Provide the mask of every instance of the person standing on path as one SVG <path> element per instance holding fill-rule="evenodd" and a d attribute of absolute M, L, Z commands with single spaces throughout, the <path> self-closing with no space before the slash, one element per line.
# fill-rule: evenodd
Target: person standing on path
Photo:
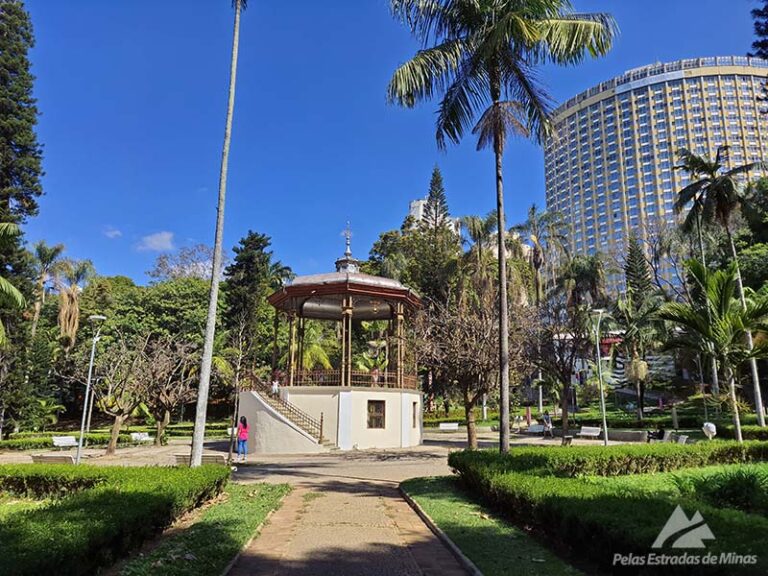
<path fill-rule="evenodd" d="M 245 416 L 241 416 L 237 429 L 237 450 L 239 462 L 245 462 L 247 451 L 247 443 L 249 431 L 249 427 Z"/>

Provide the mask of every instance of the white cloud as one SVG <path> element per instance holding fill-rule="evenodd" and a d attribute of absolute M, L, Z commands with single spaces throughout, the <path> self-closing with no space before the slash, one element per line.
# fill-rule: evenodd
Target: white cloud
<path fill-rule="evenodd" d="M 174 237 L 174 233 L 167 231 L 161 231 L 142 237 L 137 247 L 138 251 L 155 251 L 159 252 L 170 251 L 176 249 L 173 243 Z"/>
<path fill-rule="evenodd" d="M 115 239 L 120 237 L 123 235 L 122 231 L 112 226 L 105 226 L 103 230 L 103 235 L 110 239 Z"/>

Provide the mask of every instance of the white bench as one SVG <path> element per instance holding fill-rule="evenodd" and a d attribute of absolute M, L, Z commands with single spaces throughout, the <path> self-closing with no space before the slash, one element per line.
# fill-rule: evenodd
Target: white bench
<path fill-rule="evenodd" d="M 52 455 L 54 454 L 41 454 L 37 455 L 32 455 L 33 463 L 48 464 L 74 464 L 75 462 L 73 456 L 69 454 L 63 455 L 65 454 Z"/>
<path fill-rule="evenodd" d="M 78 446 L 78 442 L 74 436 L 52 436 L 53 446 L 57 448 L 72 448 Z"/>
<path fill-rule="evenodd" d="M 459 427 L 459 423 L 457 422 L 452 422 L 446 423 L 444 422 L 439 424 L 439 430 L 444 431 L 457 431 Z"/>
<path fill-rule="evenodd" d="M 132 443 L 140 443 L 151 442 L 155 439 L 149 436 L 149 434 L 145 432 L 134 432 L 130 433 Z"/>
<path fill-rule="evenodd" d="M 203 454 L 201 462 L 203 464 L 215 464 L 226 465 L 227 463 L 226 455 L 219 453 L 215 453 L 213 454 Z M 190 454 L 177 454 L 179 453 L 173 455 L 177 466 L 188 466 L 190 461 Z"/>
<path fill-rule="evenodd" d="M 544 433 L 545 427 L 543 424 L 532 424 L 527 428 L 527 432 L 533 434 L 540 434 Z"/>
<path fill-rule="evenodd" d="M 596 439 L 600 436 L 602 431 L 601 427 L 583 426 L 577 436 L 583 437 L 587 437 Z"/>
<path fill-rule="evenodd" d="M 688 440 L 689 436 L 687 435 L 678 435 L 677 438 L 677 443 L 680 444 L 686 444 Z"/>

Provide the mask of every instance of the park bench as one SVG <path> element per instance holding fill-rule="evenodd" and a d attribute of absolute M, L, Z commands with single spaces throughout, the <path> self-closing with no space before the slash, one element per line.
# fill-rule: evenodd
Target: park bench
<path fill-rule="evenodd" d="M 596 439 L 600 437 L 602 431 L 601 427 L 586 426 L 582 426 L 578 434 L 579 437 L 585 437 L 592 438 Z"/>
<path fill-rule="evenodd" d="M 532 425 L 528 427 L 527 432 L 531 434 L 540 434 L 544 433 L 545 427 L 543 424 L 532 424 Z"/>
<path fill-rule="evenodd" d="M 57 448 L 72 448 L 78 446 L 78 442 L 74 436 L 52 436 L 53 446 Z"/>
<path fill-rule="evenodd" d="M 226 455 L 218 453 L 213 454 L 202 454 L 202 464 L 213 464 L 226 465 L 227 463 Z M 177 454 L 179 453 L 173 455 L 177 466 L 188 466 L 190 461 L 190 454 Z"/>
<path fill-rule="evenodd" d="M 571 446 L 572 444 L 573 436 L 569 435 L 567 435 L 562 437 L 561 445 L 564 446 Z"/>
<path fill-rule="evenodd" d="M 444 422 L 439 424 L 439 430 L 444 431 L 457 431 L 459 427 L 459 423 L 455 422 Z"/>
<path fill-rule="evenodd" d="M 676 440 L 678 444 L 686 444 L 688 440 L 689 436 L 687 435 L 678 435 Z"/>
<path fill-rule="evenodd" d="M 33 463 L 48 464 L 73 464 L 75 463 L 73 455 L 68 454 L 40 454 L 36 455 L 32 455 Z"/>
<path fill-rule="evenodd" d="M 130 432 L 131 440 L 134 443 L 142 443 L 151 442 L 155 439 L 149 436 L 149 434 L 145 432 Z"/>

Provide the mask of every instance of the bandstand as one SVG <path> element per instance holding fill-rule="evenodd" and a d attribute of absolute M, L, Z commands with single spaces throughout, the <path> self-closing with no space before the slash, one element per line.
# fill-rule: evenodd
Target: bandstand
<path fill-rule="evenodd" d="M 408 360 L 406 332 L 407 323 L 422 303 L 417 293 L 395 280 L 361 273 L 358 261 L 352 257 L 348 233 L 345 254 L 336 263 L 336 272 L 298 277 L 268 298 L 268 302 L 288 320 L 289 339 L 287 366 L 279 375 L 280 388 L 276 396 L 264 385 L 241 395 L 241 410 L 254 424 L 252 451 L 258 453 L 316 452 L 334 448 L 345 450 L 354 449 L 411 447 L 422 443 L 422 401 L 415 365 Z M 306 320 L 337 322 L 340 345 L 340 361 L 332 369 L 305 370 L 299 359 L 303 358 Z M 386 327 L 382 353 L 386 356 L 379 369 L 355 370 L 353 363 L 353 323 L 358 321 L 379 322 Z"/>

